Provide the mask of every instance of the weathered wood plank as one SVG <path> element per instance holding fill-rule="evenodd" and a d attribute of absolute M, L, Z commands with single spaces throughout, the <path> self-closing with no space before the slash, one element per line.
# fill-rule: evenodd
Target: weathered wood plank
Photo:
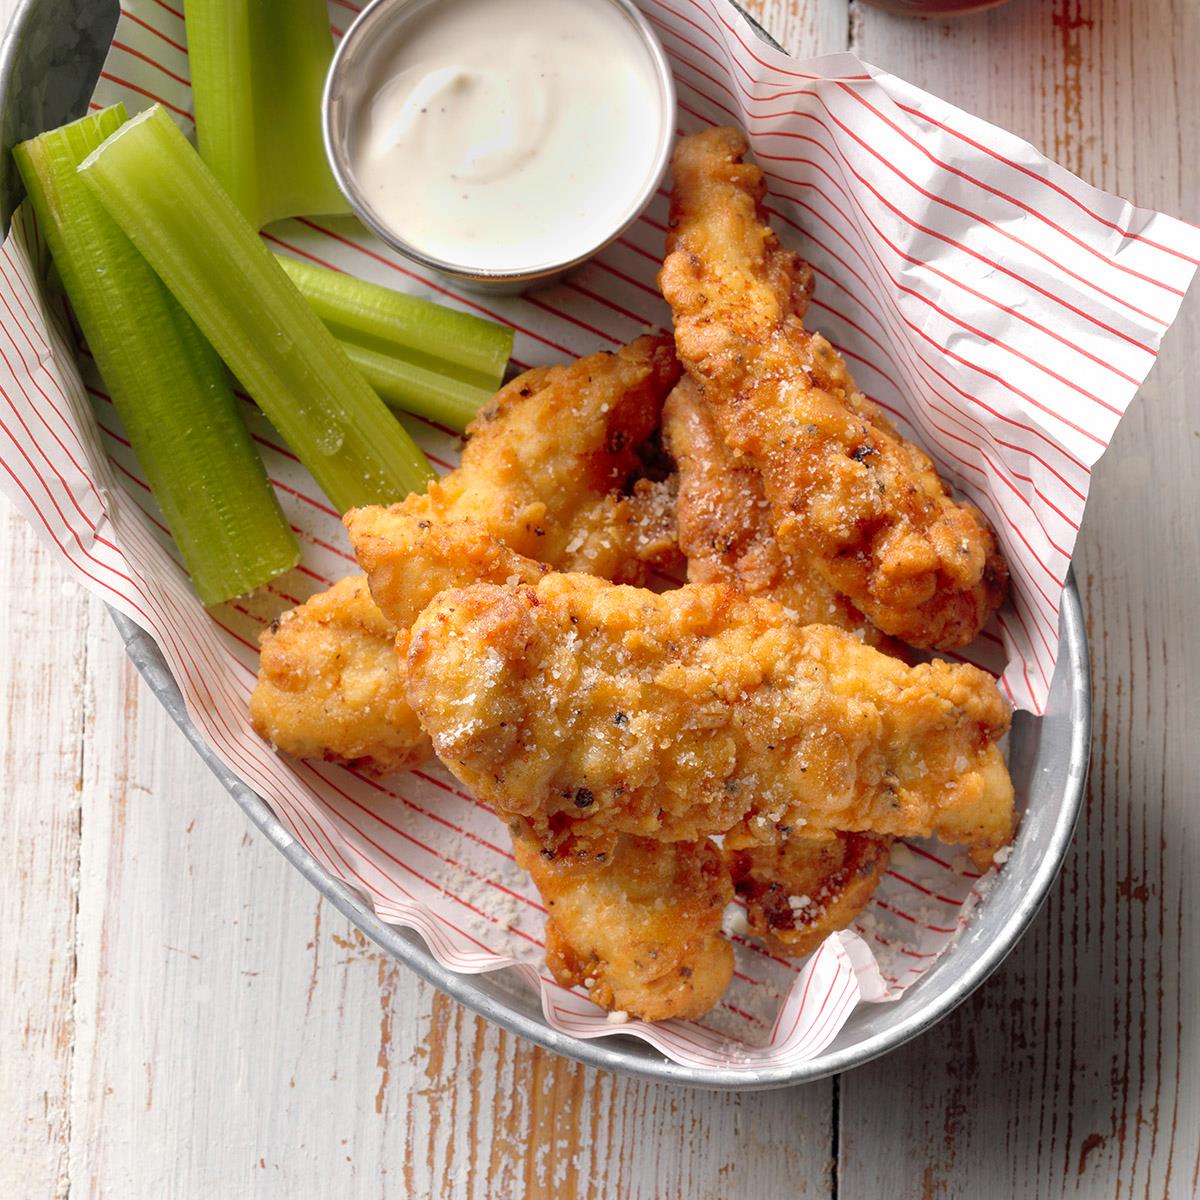
<path fill-rule="evenodd" d="M 847 0 L 738 0 L 742 5 L 778 43 L 791 53 L 803 57 L 844 51 L 848 47 L 851 3 Z"/>
<path fill-rule="evenodd" d="M 825 1197 L 831 1194 L 832 1166 L 829 1089 L 825 1084 L 785 1093 L 719 1095 L 635 1082 L 563 1061 L 486 1024 L 437 994 L 419 1052 L 423 1066 L 409 1085 L 411 1100 L 406 1116 L 407 1178 L 414 1196 L 513 1197 L 523 1200 L 600 1199 L 617 1196 L 631 1200 L 719 1200 L 737 1188 L 765 1200 L 786 1196 Z"/>
<path fill-rule="evenodd" d="M 337 1195 L 404 1195 L 397 1176 L 403 1152 L 378 1107 L 404 1042 L 391 1036 L 393 1025 L 411 1040 L 413 1023 L 428 1004 L 411 977 L 370 952 L 271 848 L 251 832 L 240 812 L 198 760 L 133 672 L 111 627 L 96 645 L 94 749 L 84 777 L 75 1067 L 71 1125 L 71 1194 L 80 1196 Z"/>
<path fill-rule="evenodd" d="M 1200 297 L 1193 296 L 1151 379 L 1098 470 L 1077 562 L 1089 623 L 1095 676 L 1096 730 L 1088 806 L 1060 885 L 1032 931 L 996 978 L 939 1029 L 885 1060 L 842 1080 L 840 1187 L 847 1196 L 1194 1196 L 1200 1143 L 1200 1087 L 1195 1072 L 1194 996 L 1200 984 L 1194 864 L 1200 833 L 1190 746 L 1198 726 L 1184 689 L 1200 667 L 1192 626 L 1200 542 L 1196 521 L 1198 428 L 1190 365 L 1200 328 Z M 853 26 L 862 56 L 1039 143 L 1087 179 L 1148 204 L 1197 220 L 1200 79 L 1179 60 L 1184 48 L 1200 45 L 1200 14 L 1195 5 L 1031 0 L 959 22 L 919 24 L 882 16 L 860 5 Z"/>
<path fill-rule="evenodd" d="M 42 553 L 25 521 L 4 502 L 0 515 L 0 758 L 0 978 L 0 1142 L 0 1195 L 65 1196 L 74 1011 L 77 868 L 79 839 L 79 789 L 85 743 L 88 648 L 82 634 L 94 602 Z"/>

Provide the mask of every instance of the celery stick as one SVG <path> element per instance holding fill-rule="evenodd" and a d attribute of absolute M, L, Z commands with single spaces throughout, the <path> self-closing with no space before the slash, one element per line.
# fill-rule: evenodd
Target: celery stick
<path fill-rule="evenodd" d="M 347 355 L 373 389 L 388 403 L 406 412 L 424 417 L 461 433 L 483 405 L 494 393 L 495 389 L 471 384 L 399 357 L 342 340 L 341 345 Z"/>
<path fill-rule="evenodd" d="M 125 121 L 125 110 L 119 105 L 18 145 L 13 154 L 65 288 L 139 461 L 204 604 L 214 604 L 249 591 L 295 565 L 301 555 L 238 411 L 220 358 L 79 177 L 77 165 Z"/>
<path fill-rule="evenodd" d="M 347 211 L 348 207 L 334 181 L 325 156 L 320 127 L 321 94 L 333 51 L 325 0 L 187 0 L 185 17 L 197 139 L 201 154 L 244 215 L 257 228 L 284 216 Z"/>
<path fill-rule="evenodd" d="M 79 173 L 212 344 L 339 510 L 374 503 L 391 503 L 424 486 L 435 475 L 424 456 L 360 374 L 165 111 L 156 105 L 124 124 L 81 164 Z"/>
<path fill-rule="evenodd" d="M 341 273 L 280 255 L 278 261 L 374 389 L 391 404 L 461 431 L 501 383 L 514 338 L 510 328 Z"/>
<path fill-rule="evenodd" d="M 511 328 L 341 273 L 280 255 L 280 262 L 300 291 L 339 339 L 391 355 L 397 355 L 436 370 L 445 369 L 463 381 L 493 391 L 500 385 L 512 348 L 513 334 Z"/>

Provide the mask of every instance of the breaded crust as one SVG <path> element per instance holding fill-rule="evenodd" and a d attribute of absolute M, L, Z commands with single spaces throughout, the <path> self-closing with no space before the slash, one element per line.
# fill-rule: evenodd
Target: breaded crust
<path fill-rule="evenodd" d="M 411 497 L 403 504 L 441 520 L 474 519 L 512 550 L 563 570 L 580 571 L 623 582 L 642 583 L 651 567 L 676 561 L 674 539 L 663 540 L 662 504 L 649 484 L 638 489 L 634 481 L 642 468 L 641 449 L 659 427 L 663 402 L 680 375 L 670 335 L 645 336 L 616 351 L 591 355 L 569 364 L 530 371 L 507 384 L 471 423 L 459 468 L 430 486 L 427 497 Z"/>
<path fill-rule="evenodd" d="M 413 766 L 431 755 L 431 746 L 406 699 L 402 665 L 394 649 L 395 631 L 371 599 L 365 576 L 348 577 L 279 618 L 262 634 L 259 679 L 250 701 L 250 717 L 257 732 L 271 743 L 295 756 L 331 760 L 382 772 Z"/>
<path fill-rule="evenodd" d="M 747 919 L 752 932 L 779 953 L 797 957 L 813 952 L 829 934 L 848 927 L 870 899 L 887 869 L 890 839 L 867 833 L 845 833 L 820 837 L 788 836 L 774 844 L 727 851 L 727 859 L 736 892 L 745 901 Z"/>
<path fill-rule="evenodd" d="M 758 471 L 747 460 L 736 458 L 724 443 L 696 382 L 686 376 L 675 386 L 663 410 L 664 443 L 677 465 L 678 493 L 676 504 L 679 547 L 687 559 L 690 582 L 734 584 L 748 595 L 764 595 L 786 606 L 799 624 L 825 623 L 859 633 L 870 644 L 879 644 L 882 635 L 846 600 L 808 559 L 784 553 L 776 537 Z"/>

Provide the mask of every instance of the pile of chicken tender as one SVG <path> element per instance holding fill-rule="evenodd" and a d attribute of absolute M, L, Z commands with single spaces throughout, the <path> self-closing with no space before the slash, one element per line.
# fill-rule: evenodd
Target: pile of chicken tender
<path fill-rule="evenodd" d="M 721 931 L 724 909 L 738 893 L 752 934 L 778 955 L 801 957 L 856 918 L 885 872 L 892 839 L 932 837 L 964 847 L 981 869 L 1014 837 L 1014 791 L 999 745 L 1012 715 L 989 673 L 929 655 L 969 644 L 1005 596 L 1008 572 L 982 514 L 953 498 L 932 464 L 856 387 L 840 354 L 804 322 L 813 273 L 765 223 L 763 179 L 739 130 L 719 127 L 680 140 L 674 159 L 671 215 L 660 287 L 673 312 L 673 332 L 512 379 L 472 422 L 459 468 L 397 505 L 350 510 L 344 518 L 361 571 L 284 615 L 266 631 L 251 713 L 256 730 L 282 752 L 386 774 L 434 757 L 508 825 L 516 858 L 545 899 L 547 963 L 556 979 L 611 1011 L 650 1020 L 699 1017 L 719 1000 L 733 973 L 734 953 Z"/>

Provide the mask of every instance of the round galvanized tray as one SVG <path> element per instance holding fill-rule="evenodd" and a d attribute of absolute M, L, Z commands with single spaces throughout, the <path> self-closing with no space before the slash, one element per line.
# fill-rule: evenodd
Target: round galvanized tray
<path fill-rule="evenodd" d="M 831 1045 L 813 1059 L 794 1067 L 732 1072 L 677 1065 L 640 1041 L 626 1036 L 583 1042 L 549 1028 L 535 998 L 507 971 L 472 976 L 456 975 L 436 963 L 415 933 L 382 923 L 357 896 L 325 872 L 283 828 L 266 802 L 238 779 L 216 758 L 186 714 L 181 695 L 153 639 L 121 614 L 112 615 L 129 654 L 150 688 L 248 817 L 307 880 L 371 939 L 441 990 L 488 1019 L 551 1050 L 601 1068 L 707 1088 L 743 1090 L 779 1087 L 810 1081 L 860 1065 L 929 1029 L 982 983 L 1011 950 L 1038 911 L 1062 864 L 1079 811 L 1085 782 L 1090 736 L 1090 698 L 1088 653 L 1078 593 L 1073 578 L 1068 578 L 1060 620 L 1058 664 L 1044 718 L 1017 714 L 1010 740 L 1010 765 L 1025 817 L 1006 868 L 953 949 L 895 1003 L 859 1006 Z M 24 0 L 0 48 L 0 204 L 6 220 L 21 193 L 9 152 L 15 142 L 83 114 L 98 75 L 118 16 L 116 0 Z"/>

